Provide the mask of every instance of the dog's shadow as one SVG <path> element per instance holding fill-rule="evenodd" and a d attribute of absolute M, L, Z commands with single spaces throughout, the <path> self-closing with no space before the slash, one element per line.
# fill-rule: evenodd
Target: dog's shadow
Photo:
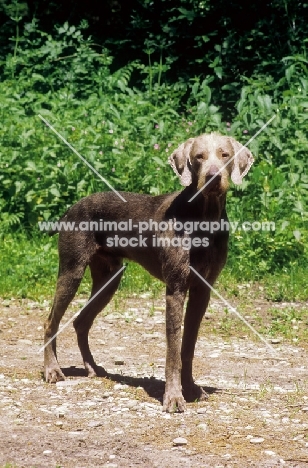
<path fill-rule="evenodd" d="M 165 382 L 155 377 L 136 377 L 126 376 L 122 374 L 118 374 L 110 373 L 106 372 L 104 368 L 97 366 L 96 371 L 98 377 L 102 377 L 114 382 L 128 385 L 135 388 L 142 387 L 149 396 L 157 400 L 162 403 L 163 399 L 163 395 L 165 390 Z M 62 372 L 64 373 L 65 377 L 87 377 L 87 373 L 85 369 L 73 366 L 66 368 L 62 368 Z M 208 395 L 221 392 L 221 389 L 214 387 L 209 387 L 201 386 Z"/>

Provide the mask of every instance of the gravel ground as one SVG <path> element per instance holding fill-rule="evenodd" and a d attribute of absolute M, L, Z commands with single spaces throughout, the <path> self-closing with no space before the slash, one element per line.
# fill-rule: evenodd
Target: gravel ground
<path fill-rule="evenodd" d="M 209 333 L 209 321 L 213 330 L 223 316 L 223 307 L 219 301 L 212 300 L 212 309 L 216 313 L 208 316 L 202 325 L 196 350 L 194 372 L 197 382 L 205 386 L 209 394 L 208 402 L 188 404 L 184 414 L 164 414 L 161 405 L 164 388 L 164 370 L 165 348 L 163 298 L 153 301 L 144 296 L 122 302 L 116 299 L 113 306 L 108 306 L 105 316 L 98 316 L 91 332 L 91 348 L 96 359 L 109 372 L 109 378 L 88 379 L 84 373 L 72 326 L 67 327 L 58 339 L 58 358 L 68 380 L 54 385 L 46 384 L 42 377 L 43 355 L 38 351 L 42 345 L 43 323 L 50 305 L 29 302 L 0 301 L 0 343 L 2 351 L 0 361 L 0 416 L 1 420 L 0 465 L 10 464 L 15 467 L 70 468 L 106 467 L 111 468 L 141 467 L 145 468 L 252 467 L 308 467 L 308 396 L 307 392 L 308 372 L 307 348 L 305 344 L 274 340 L 275 354 L 251 335 L 225 336 L 216 332 Z M 64 323 L 80 308 L 84 301 L 78 298 L 64 318 Z"/>

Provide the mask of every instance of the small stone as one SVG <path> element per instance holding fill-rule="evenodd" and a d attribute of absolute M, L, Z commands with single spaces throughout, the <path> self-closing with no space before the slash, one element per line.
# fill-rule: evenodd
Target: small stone
<path fill-rule="evenodd" d="M 149 298 L 151 295 L 151 293 L 147 292 L 146 293 L 140 294 L 140 297 L 144 299 Z"/>
<path fill-rule="evenodd" d="M 308 412 L 308 407 L 303 407 L 302 410 L 304 412 Z"/>
<path fill-rule="evenodd" d="M 273 451 L 269 450 L 265 450 L 264 453 L 266 455 L 270 456 L 274 456 L 277 454 Z"/>
<path fill-rule="evenodd" d="M 186 439 L 182 437 L 178 437 L 173 440 L 173 445 L 176 446 L 180 446 L 187 445 L 188 442 L 187 439 Z"/>
<path fill-rule="evenodd" d="M 207 412 L 207 408 L 203 407 L 202 408 L 198 408 L 197 410 L 197 414 L 205 414 Z"/>
<path fill-rule="evenodd" d="M 140 323 L 144 322 L 143 321 L 143 319 L 141 318 L 137 318 L 136 317 L 135 322 Z"/>
<path fill-rule="evenodd" d="M 60 427 L 60 428 L 63 427 L 63 422 L 61 421 L 57 421 L 55 424 L 55 426 Z"/>
<path fill-rule="evenodd" d="M 207 430 L 208 428 L 207 424 L 203 423 L 202 423 L 197 426 L 198 428 L 203 430 Z"/>
<path fill-rule="evenodd" d="M 123 384 L 117 383 L 119 384 L 115 384 L 113 388 L 115 389 L 113 390 L 123 390 L 128 388 L 128 385 L 124 384 Z"/>
<path fill-rule="evenodd" d="M 132 409 L 136 408 L 138 405 L 138 401 L 136 400 L 129 400 L 125 405 L 127 408 Z"/>
<path fill-rule="evenodd" d="M 206 312 L 203 317 L 205 318 L 203 319 L 210 320 L 213 318 L 213 314 L 212 314 L 208 312 Z"/>
<path fill-rule="evenodd" d="M 99 427 L 103 425 L 102 422 L 96 421 L 92 421 L 88 423 L 88 427 L 93 427 L 91 428 Z"/>
<path fill-rule="evenodd" d="M 250 443 L 255 444 L 260 444 L 264 442 L 264 438 L 260 437 L 252 437 L 249 441 Z"/>
<path fill-rule="evenodd" d="M 282 339 L 280 338 L 275 338 L 271 339 L 271 341 L 272 344 L 277 344 L 281 343 Z"/>
<path fill-rule="evenodd" d="M 44 455 L 48 455 L 52 453 L 52 451 L 50 450 L 45 450 L 43 453 Z"/>

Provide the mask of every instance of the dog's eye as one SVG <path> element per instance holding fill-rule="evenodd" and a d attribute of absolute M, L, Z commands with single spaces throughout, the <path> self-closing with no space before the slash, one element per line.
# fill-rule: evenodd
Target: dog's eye
<path fill-rule="evenodd" d="M 222 155 L 223 158 L 228 158 L 229 157 L 229 153 L 223 152 Z"/>
<path fill-rule="evenodd" d="M 203 159 L 203 155 L 202 154 L 198 154 L 194 157 L 198 160 L 202 160 Z"/>

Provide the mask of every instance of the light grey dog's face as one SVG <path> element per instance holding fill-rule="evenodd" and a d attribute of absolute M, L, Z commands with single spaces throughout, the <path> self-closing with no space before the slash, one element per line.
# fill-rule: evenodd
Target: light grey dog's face
<path fill-rule="evenodd" d="M 188 140 L 177 148 L 170 157 L 169 161 L 176 174 L 179 176 L 181 184 L 185 186 L 192 184 L 199 190 L 203 189 L 202 192 L 205 195 L 211 192 L 225 192 L 229 187 L 229 176 L 235 184 L 240 184 L 243 178 L 250 168 L 253 162 L 253 157 L 249 150 L 231 137 L 211 133 L 202 135 Z"/>
<path fill-rule="evenodd" d="M 224 167 L 234 155 L 234 151 L 229 138 L 223 136 L 211 134 L 206 134 L 195 138 L 190 150 L 190 161 L 192 168 L 192 177 L 196 176 L 197 189 L 200 190 L 205 184 L 209 184 L 204 188 L 213 191 L 217 190 L 222 191 L 226 191 L 229 186 L 229 176 L 231 176 L 232 167 L 232 163 L 228 164 L 224 169 Z"/>

